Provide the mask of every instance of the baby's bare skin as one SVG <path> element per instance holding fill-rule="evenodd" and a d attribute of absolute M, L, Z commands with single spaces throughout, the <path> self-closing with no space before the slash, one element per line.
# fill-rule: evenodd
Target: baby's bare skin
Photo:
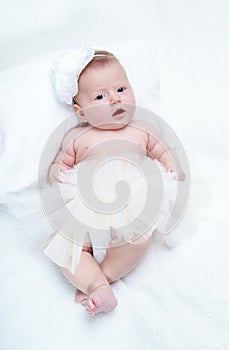
<path fill-rule="evenodd" d="M 115 308 L 117 304 L 117 300 L 113 293 L 109 282 L 100 267 L 94 259 L 90 253 L 87 249 L 82 251 L 78 267 L 76 273 L 72 274 L 68 269 L 62 267 L 62 271 L 65 276 L 77 289 L 81 291 L 78 296 L 77 301 L 78 302 L 85 306 L 86 312 L 91 315 L 94 315 L 101 312 L 105 312 L 110 311 Z"/>
<path fill-rule="evenodd" d="M 93 291 L 90 294 L 85 304 L 85 308 L 88 314 L 89 314 L 93 315 L 101 312 L 105 312 L 113 310 L 117 305 L 117 300 L 115 297 L 109 284 L 105 284 L 98 287 Z"/>
<path fill-rule="evenodd" d="M 101 280 L 105 278 L 105 283 L 101 285 L 96 285 L 96 288 L 87 293 L 86 290 L 87 289 L 86 284 L 91 278 L 89 274 L 87 279 L 87 271 L 84 264 L 80 264 L 77 272 L 78 276 L 83 275 L 85 284 L 81 287 L 84 291 L 78 289 L 76 293 L 75 302 L 83 305 L 88 313 L 92 315 L 100 312 L 109 311 L 115 308 L 117 304 L 117 300 L 114 295 L 110 286 L 110 284 L 118 280 L 132 270 L 136 266 L 152 243 L 153 237 L 151 236 L 147 239 L 142 239 L 141 237 L 132 244 L 128 243 L 124 245 L 111 247 L 107 251 L 107 253 L 103 261 L 100 266 L 93 260 L 93 266 L 100 269 L 98 277 Z M 85 247 L 85 250 L 91 255 L 93 254 L 91 250 Z M 77 280 L 72 276 L 72 284 Z M 92 255 L 90 259 L 94 259 Z"/>
<path fill-rule="evenodd" d="M 76 163 L 81 161 L 90 157 L 97 157 L 101 155 L 101 153 L 105 146 L 107 151 L 108 146 L 110 152 L 115 151 L 118 146 L 118 142 L 115 141 L 127 141 L 126 147 L 128 147 L 128 143 L 133 146 L 135 145 L 140 146 L 145 152 L 147 147 L 148 141 L 148 135 L 146 131 L 140 128 L 142 123 L 136 121 L 132 121 L 126 126 L 120 129 L 116 130 L 102 130 L 91 127 L 81 128 L 80 132 L 75 130 L 74 141 L 74 148 L 76 156 Z M 114 141 L 114 145 L 115 150 L 112 150 L 112 145 L 111 141 Z M 101 144 L 101 148 L 95 147 Z"/>
<path fill-rule="evenodd" d="M 95 290 L 89 295 L 86 294 L 81 291 L 77 291 L 76 293 L 75 302 L 85 306 L 86 311 L 90 314 L 95 314 L 101 312 L 109 311 L 116 307 L 117 303 L 117 299 L 114 297 L 113 293 L 108 285 L 104 284 L 99 287 Z"/>
<path fill-rule="evenodd" d="M 109 247 L 103 262 L 99 265 L 93 257 L 93 251 L 88 247 L 84 247 L 80 257 L 80 262 L 74 275 L 67 268 L 62 268 L 62 271 L 65 276 L 77 289 L 75 301 L 83 305 L 87 313 L 91 315 L 94 315 L 101 312 L 112 311 L 117 305 L 117 300 L 112 291 L 111 284 L 127 274 L 136 266 L 152 243 L 153 237 L 151 236 L 147 239 L 143 240 L 141 237 L 132 244 L 128 243 L 120 246 Z"/>
<path fill-rule="evenodd" d="M 125 146 L 126 147 L 125 151 L 135 152 L 139 152 L 159 161 L 169 171 L 175 171 L 175 167 L 179 168 L 179 162 L 173 150 L 160 140 L 158 132 L 156 128 L 152 124 L 145 121 L 135 120 L 137 121 L 132 121 L 124 127 L 117 130 L 101 130 L 91 126 L 85 127 L 79 127 L 71 129 L 65 136 L 62 143 L 61 148 L 49 170 L 49 182 L 52 183 L 57 181 L 60 182 L 58 175 L 62 172 L 71 169 L 72 167 L 80 162 L 89 158 L 96 158 L 105 152 L 105 154 L 114 155 L 119 151 L 118 147 L 120 144 L 120 151 L 122 151 L 122 145 L 121 141 L 126 141 Z M 115 142 L 112 145 L 112 141 L 117 141 L 120 140 L 120 143 Z"/>

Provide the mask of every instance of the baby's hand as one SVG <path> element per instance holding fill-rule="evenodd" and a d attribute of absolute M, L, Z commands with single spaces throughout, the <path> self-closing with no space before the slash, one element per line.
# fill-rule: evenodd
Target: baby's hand
<path fill-rule="evenodd" d="M 52 175 L 54 176 L 50 176 L 49 175 L 48 180 L 51 185 L 55 183 L 62 183 L 62 182 L 61 178 L 57 175 Z"/>
<path fill-rule="evenodd" d="M 52 164 L 50 167 L 48 175 L 48 180 L 51 185 L 54 183 L 62 183 L 62 181 L 60 177 L 61 173 L 59 168 L 60 168 L 59 164 Z"/>
<path fill-rule="evenodd" d="M 178 181 L 184 181 L 185 179 L 185 174 L 182 169 L 179 168 L 177 171 L 176 170 L 174 166 L 169 166 L 171 167 L 168 167 L 166 171 L 169 172 L 176 172 L 176 179 Z"/>

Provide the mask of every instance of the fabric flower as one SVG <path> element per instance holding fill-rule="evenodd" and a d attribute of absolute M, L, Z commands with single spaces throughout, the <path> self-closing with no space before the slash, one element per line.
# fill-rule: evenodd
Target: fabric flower
<path fill-rule="evenodd" d="M 79 76 L 82 71 L 86 66 L 94 57 L 95 51 L 92 47 L 88 46 L 83 46 L 77 50 L 73 50 L 66 53 L 55 63 L 51 69 L 50 76 L 53 85 L 57 96 L 60 102 L 72 105 L 72 99 L 78 92 L 78 80 Z"/>

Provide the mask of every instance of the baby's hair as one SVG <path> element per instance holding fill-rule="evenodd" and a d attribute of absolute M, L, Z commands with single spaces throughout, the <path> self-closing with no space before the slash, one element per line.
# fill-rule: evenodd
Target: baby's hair
<path fill-rule="evenodd" d="M 113 62 L 118 62 L 119 64 L 119 60 L 115 57 L 115 55 L 108 51 L 102 50 L 96 50 L 93 58 L 86 66 L 80 74 L 81 75 L 89 68 L 93 68 L 100 67 L 100 68 L 104 66 Z M 74 105 L 76 102 L 73 96 L 72 101 Z M 80 78 L 80 76 L 79 76 L 78 81 Z"/>
<path fill-rule="evenodd" d="M 93 59 L 88 64 L 85 68 L 84 70 L 85 70 L 89 67 L 91 68 L 99 66 L 101 66 L 101 67 L 114 61 L 119 62 L 117 58 L 111 52 L 103 50 L 96 50 Z"/>

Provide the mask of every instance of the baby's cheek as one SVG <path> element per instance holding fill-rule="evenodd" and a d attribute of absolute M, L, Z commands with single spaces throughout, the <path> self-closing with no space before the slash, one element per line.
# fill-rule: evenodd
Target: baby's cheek
<path fill-rule="evenodd" d="M 127 96 L 128 103 L 135 105 L 136 104 L 136 100 L 133 92 L 131 91 L 130 91 Z"/>
<path fill-rule="evenodd" d="M 132 101 L 128 103 L 127 108 L 129 116 L 132 118 L 134 114 L 136 107 L 135 103 L 133 102 L 135 101 Z"/>
<path fill-rule="evenodd" d="M 93 105 L 92 105 L 88 107 L 86 112 L 85 114 L 88 119 L 93 121 L 93 120 L 97 118 L 97 114 L 98 116 L 100 112 L 100 110 L 99 106 Z"/>
<path fill-rule="evenodd" d="M 136 104 L 136 100 L 134 94 L 132 98 L 132 103 L 135 105 Z"/>
<path fill-rule="evenodd" d="M 107 119 L 110 114 L 108 108 L 104 108 L 104 106 L 98 106 L 100 107 L 92 108 L 90 112 L 91 113 L 87 113 L 87 117 L 90 124 L 94 126 L 98 126 L 107 122 Z"/>

